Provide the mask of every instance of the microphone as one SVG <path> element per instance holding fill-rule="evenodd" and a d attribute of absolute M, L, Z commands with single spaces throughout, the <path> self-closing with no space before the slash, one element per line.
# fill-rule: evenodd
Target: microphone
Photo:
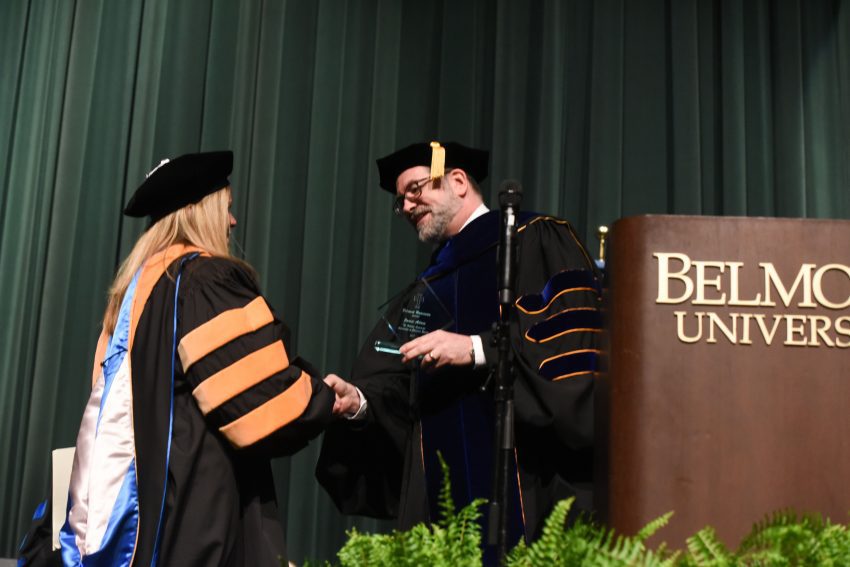
<path fill-rule="evenodd" d="M 499 301 L 501 305 L 510 305 L 513 301 L 513 285 L 516 269 L 516 246 L 517 242 L 516 235 L 518 214 L 523 192 L 521 184 L 515 180 L 507 180 L 501 183 L 499 194 L 499 201 L 502 212 L 502 228 L 500 238 L 499 261 Z"/>
<path fill-rule="evenodd" d="M 500 186 L 499 199 L 500 207 L 504 210 L 506 206 L 511 206 L 518 207 L 522 199 L 523 188 L 518 180 L 504 180 Z"/>
<path fill-rule="evenodd" d="M 514 282 L 517 262 L 517 223 L 523 188 L 517 180 L 506 180 L 500 185 L 499 200 L 502 213 L 502 220 L 499 244 L 498 289 L 500 308 L 500 319 L 494 327 L 493 339 L 499 353 L 493 393 L 494 403 L 494 461 L 492 495 L 488 513 L 488 539 L 491 545 L 495 545 L 500 564 L 505 560 L 507 548 L 508 511 L 511 506 L 509 483 L 511 469 L 510 464 L 515 449 L 514 434 L 514 411 L 513 398 L 514 365 L 510 342 L 510 325 L 513 315 Z"/>

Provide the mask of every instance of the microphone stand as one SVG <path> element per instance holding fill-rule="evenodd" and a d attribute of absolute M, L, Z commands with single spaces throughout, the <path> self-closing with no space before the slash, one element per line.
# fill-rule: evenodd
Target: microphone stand
<path fill-rule="evenodd" d="M 502 183 L 499 198 L 502 214 L 499 248 L 499 295 L 500 317 L 498 322 L 494 324 L 493 340 L 498 350 L 498 360 L 494 390 L 495 413 L 494 426 L 494 465 L 492 491 L 488 520 L 488 544 L 496 545 L 499 564 L 503 566 L 507 552 L 507 528 L 509 513 L 511 507 L 509 485 L 511 462 L 515 455 L 514 422 L 514 394 L 513 390 L 514 374 L 513 353 L 510 342 L 510 328 L 514 313 L 514 283 L 516 272 L 517 218 L 522 195 L 522 188 L 518 182 L 509 180 Z"/>

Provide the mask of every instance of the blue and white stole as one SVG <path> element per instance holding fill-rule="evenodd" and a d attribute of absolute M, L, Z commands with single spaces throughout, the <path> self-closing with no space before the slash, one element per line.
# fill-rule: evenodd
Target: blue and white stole
<path fill-rule="evenodd" d="M 138 492 L 135 462 L 135 445 L 132 410 L 132 388 L 128 349 L 132 307 L 137 284 L 141 273 L 141 268 L 134 277 L 123 298 L 115 329 L 109 340 L 100 373 L 95 382 L 84 412 L 76 444 L 76 449 L 70 485 L 67 518 L 60 534 L 61 553 L 65 565 L 110 566 L 129 565 L 134 554 L 139 515 Z"/>
<path fill-rule="evenodd" d="M 187 254 L 180 263 L 175 285 L 171 358 L 171 402 L 165 470 L 162 474 L 167 475 L 171 443 L 171 423 L 173 419 L 174 361 L 176 346 L 177 300 L 184 261 L 207 254 L 198 248 L 177 244 L 152 257 L 138 270 L 123 297 L 114 333 L 108 339 L 79 430 L 69 490 L 67 518 L 59 536 L 64 564 L 76 566 L 129 566 L 134 558 L 139 526 L 139 504 L 133 412 L 133 386 L 129 352 L 138 318 L 155 284 L 172 261 Z M 164 514 L 166 484 L 164 482 L 153 554 L 152 566 L 156 564 Z M 100 358 L 100 344 L 95 358 Z"/>

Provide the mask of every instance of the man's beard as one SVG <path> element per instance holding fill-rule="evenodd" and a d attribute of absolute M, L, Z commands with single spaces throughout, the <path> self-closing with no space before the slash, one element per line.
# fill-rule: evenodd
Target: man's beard
<path fill-rule="evenodd" d="M 448 239 L 447 229 L 453 219 L 462 206 L 462 200 L 452 192 L 449 192 L 450 198 L 444 203 L 433 205 L 425 208 L 430 216 L 425 222 L 416 227 L 419 240 L 423 242 L 438 243 Z M 418 212 L 415 208 L 413 212 Z"/>

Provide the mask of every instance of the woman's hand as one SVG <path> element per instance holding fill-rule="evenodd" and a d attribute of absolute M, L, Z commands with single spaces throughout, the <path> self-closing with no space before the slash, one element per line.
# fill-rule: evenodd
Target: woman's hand
<path fill-rule="evenodd" d="M 360 395 L 358 391 L 354 386 L 335 374 L 329 374 L 324 379 L 325 384 L 333 390 L 335 394 L 335 398 L 332 415 L 350 417 L 354 415 L 359 411 L 361 404 Z"/>

